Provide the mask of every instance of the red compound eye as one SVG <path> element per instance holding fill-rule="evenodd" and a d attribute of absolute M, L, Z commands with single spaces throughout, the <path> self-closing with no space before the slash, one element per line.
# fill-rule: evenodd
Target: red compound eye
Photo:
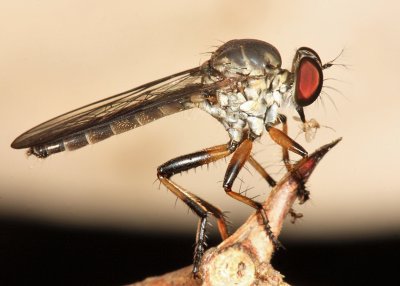
<path fill-rule="evenodd" d="M 308 57 L 305 57 L 300 60 L 296 73 L 295 99 L 297 104 L 301 106 L 305 106 L 309 105 L 315 101 L 319 95 L 322 87 L 322 82 L 323 78 L 322 74 L 322 70 L 319 64 L 313 59 Z"/>

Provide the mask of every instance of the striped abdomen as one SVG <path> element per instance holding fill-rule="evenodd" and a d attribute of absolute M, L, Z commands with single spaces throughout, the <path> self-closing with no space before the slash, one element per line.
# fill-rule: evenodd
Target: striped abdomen
<path fill-rule="evenodd" d="M 193 107 L 193 104 L 188 103 L 172 102 L 174 103 L 165 104 L 152 109 L 149 109 L 132 114 L 128 114 L 114 119 L 109 122 L 78 132 L 74 133 L 59 140 L 35 146 L 29 148 L 28 155 L 34 155 L 40 158 L 45 158 L 53 154 L 67 150 L 70 151 L 76 150 L 89 144 L 94 144 L 110 137 L 144 125 L 158 119 Z"/>

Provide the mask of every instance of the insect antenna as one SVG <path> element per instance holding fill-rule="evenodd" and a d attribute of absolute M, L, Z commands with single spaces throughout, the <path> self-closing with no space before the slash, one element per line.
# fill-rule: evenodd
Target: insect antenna
<path fill-rule="evenodd" d="M 332 60 L 331 60 L 326 63 L 322 65 L 322 68 L 323 70 L 328 68 L 332 66 L 339 66 L 343 67 L 347 69 L 349 66 L 349 65 L 341 63 L 334 62 L 340 57 L 341 57 L 344 51 L 344 47 L 339 54 Z"/>

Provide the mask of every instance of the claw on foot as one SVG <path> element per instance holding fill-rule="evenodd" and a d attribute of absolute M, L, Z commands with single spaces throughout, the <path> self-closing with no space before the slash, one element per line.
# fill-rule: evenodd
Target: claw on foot
<path fill-rule="evenodd" d="M 294 212 L 296 211 L 292 208 L 289 210 L 289 213 L 291 217 L 291 223 L 293 224 L 295 223 L 297 219 L 299 219 L 303 217 L 303 214 L 301 213 Z"/>

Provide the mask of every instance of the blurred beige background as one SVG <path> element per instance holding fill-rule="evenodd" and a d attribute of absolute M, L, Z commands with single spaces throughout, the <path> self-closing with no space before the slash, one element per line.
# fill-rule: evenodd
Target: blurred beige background
<path fill-rule="evenodd" d="M 312 198 L 310 202 L 295 208 L 306 216 L 295 226 L 288 224 L 284 234 L 292 238 L 364 237 L 400 232 L 400 184 L 398 180 L 400 126 L 398 117 L 400 98 L 398 90 L 400 59 L 400 22 L 398 1 L 176 1 L 44 1 L 3 1 L 0 5 L 0 79 L 1 113 L 0 215 L 13 215 L 62 223 L 189 232 L 194 234 L 197 220 L 181 202 L 175 203 L 175 197 L 155 182 L 157 166 L 176 156 L 226 142 L 228 137 L 217 121 L 197 109 L 178 114 L 75 152 L 57 154 L 45 160 L 26 158 L 23 151 L 10 149 L 10 144 L 15 137 L 30 128 L 59 114 L 144 83 L 200 64 L 208 58 L 208 53 L 223 42 L 237 38 L 256 38 L 272 43 L 281 53 L 285 67 L 289 68 L 296 49 L 301 46 L 308 46 L 316 50 L 325 62 L 333 59 L 344 49 L 337 62 L 347 64 L 347 68 L 336 66 L 326 71 L 326 77 L 336 79 L 327 81 L 323 91 L 331 97 L 337 108 L 331 102 L 326 94 L 322 95 L 323 102 L 306 109 L 306 115 L 336 130 L 321 128 L 312 144 L 307 144 L 302 135 L 297 138 L 309 152 L 341 135 L 345 139 L 327 156 L 314 173 L 308 185 Z M 228 197 L 220 187 L 227 162 L 220 162 L 175 178 L 178 183 L 228 211 L 237 226 L 253 211 Z M 278 178 L 283 176 L 279 150 L 265 135 L 256 148 L 257 158 Z M 270 189 L 256 173 L 244 171 L 242 189 L 252 187 L 247 194 L 264 199 Z M 295 137 L 299 130 L 298 123 L 289 118 L 291 135 Z"/>

